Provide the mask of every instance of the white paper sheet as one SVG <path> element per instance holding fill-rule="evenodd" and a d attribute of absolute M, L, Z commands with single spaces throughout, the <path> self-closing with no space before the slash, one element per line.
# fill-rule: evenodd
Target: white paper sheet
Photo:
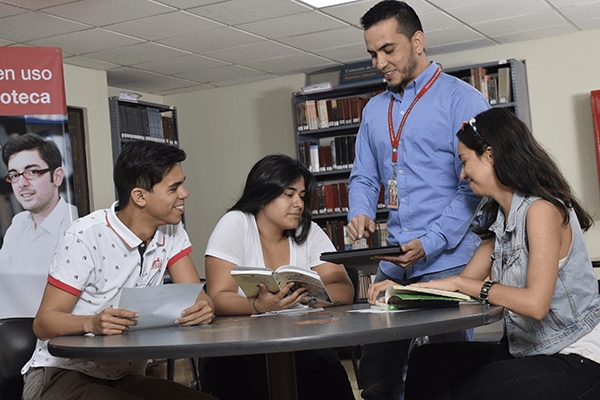
<path fill-rule="evenodd" d="M 176 325 L 174 321 L 181 316 L 181 312 L 185 309 L 195 304 L 197 297 L 205 284 L 166 284 L 164 285 L 141 288 L 123 288 L 118 308 L 139 313 L 138 324 L 129 328 L 132 329 L 141 329 L 172 326 Z"/>

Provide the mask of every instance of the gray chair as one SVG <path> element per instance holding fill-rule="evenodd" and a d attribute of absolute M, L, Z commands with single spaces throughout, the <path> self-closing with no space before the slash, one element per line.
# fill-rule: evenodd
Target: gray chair
<path fill-rule="evenodd" d="M 21 369 L 26 362 L 30 359 L 34 351 L 37 339 L 33 332 L 32 326 L 34 318 L 24 318 L 10 318 L 0 319 L 0 400 L 19 400 L 22 398 L 23 380 L 21 373 Z"/>

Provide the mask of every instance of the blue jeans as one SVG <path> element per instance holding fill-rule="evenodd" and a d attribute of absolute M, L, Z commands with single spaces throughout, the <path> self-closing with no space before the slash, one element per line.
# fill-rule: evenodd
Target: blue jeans
<path fill-rule="evenodd" d="M 363 390 L 361 395 L 364 400 L 389 400 L 394 399 L 404 400 L 404 377 L 409 355 L 414 343 L 415 339 L 407 339 L 398 341 L 365 345 L 361 348 L 361 357 L 359 367 L 359 381 Z M 390 278 L 379 270 L 375 278 L 375 282 L 391 279 L 400 284 L 405 285 L 418 282 L 423 282 L 457 275 L 463 270 L 464 266 L 454 268 L 410 279 L 404 279 L 398 280 Z M 431 343 L 472 340 L 473 336 L 473 329 L 428 337 Z"/>
<path fill-rule="evenodd" d="M 568 355 L 556 354 L 548 356 L 543 355 L 515 358 L 510 355 L 507 343 L 465 342 L 461 343 L 444 343 L 421 346 L 411 354 L 406 382 L 406 400 L 525 400 L 533 399 L 556 400 L 600 400 L 600 364 L 578 355 L 572 354 Z"/>

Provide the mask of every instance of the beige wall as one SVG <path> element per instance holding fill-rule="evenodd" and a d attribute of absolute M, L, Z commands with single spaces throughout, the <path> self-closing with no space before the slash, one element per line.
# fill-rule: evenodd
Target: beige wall
<path fill-rule="evenodd" d="M 186 180 L 185 185 L 191 196 L 186 202 L 186 227 L 193 244 L 192 258 L 200 273 L 204 276 L 204 252 L 210 235 L 218 220 L 240 195 L 247 174 L 256 161 L 269 153 L 283 153 L 291 156 L 295 155 L 295 140 L 292 121 L 291 94 L 304 86 L 305 76 L 300 75 L 164 97 L 164 103 L 177 107 L 181 147 L 187 152 L 188 158 L 183 164 Z"/>
<path fill-rule="evenodd" d="M 114 200 L 114 192 L 112 180 L 112 165 L 109 110 L 108 103 L 106 73 L 102 71 L 98 71 L 64 64 L 66 101 L 67 105 L 84 109 L 86 137 L 87 164 L 90 189 L 90 209 L 106 208 L 110 206 Z"/>
<path fill-rule="evenodd" d="M 187 151 L 188 157 L 183 166 L 187 177 L 186 186 L 190 193 L 186 214 L 188 230 L 194 246 L 192 257 L 202 276 L 204 272 L 203 255 L 208 238 L 218 219 L 239 195 L 249 168 L 262 156 L 275 152 L 293 155 L 295 150 L 291 108 L 291 93 L 305 85 L 305 76 L 300 74 L 288 77 L 165 97 L 163 103 L 178 107 L 181 146 Z M 447 68 L 511 58 L 524 59 L 527 65 L 533 131 L 542 144 L 555 156 L 578 196 L 591 213 L 600 217 L 600 196 L 589 92 L 600 88 L 599 68 L 600 52 L 594 50 L 600 41 L 600 29 L 548 38 L 432 57 Z M 67 105 L 87 108 L 89 162 L 93 208 L 107 207 L 113 200 L 111 155 L 106 80 L 105 73 L 65 65 Z M 600 260 L 600 223 L 585 235 L 592 260 Z M 160 97 L 145 97 L 148 101 L 159 102 Z"/>

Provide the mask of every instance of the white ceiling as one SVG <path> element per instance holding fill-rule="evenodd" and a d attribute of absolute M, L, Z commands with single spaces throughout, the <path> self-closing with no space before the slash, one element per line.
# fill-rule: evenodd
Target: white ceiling
<path fill-rule="evenodd" d="M 360 17 L 379 0 L 362 0 L 318 10 L 297 0 L 0 0 L 0 46 L 41 46 L 62 47 L 64 63 L 106 71 L 109 85 L 131 90 L 164 95 L 230 85 L 299 73 L 308 73 L 368 59 L 359 22 Z M 407 0 L 421 17 L 426 37 L 426 48 L 429 55 L 508 43 L 590 29 L 600 28 L 600 0 Z"/>

